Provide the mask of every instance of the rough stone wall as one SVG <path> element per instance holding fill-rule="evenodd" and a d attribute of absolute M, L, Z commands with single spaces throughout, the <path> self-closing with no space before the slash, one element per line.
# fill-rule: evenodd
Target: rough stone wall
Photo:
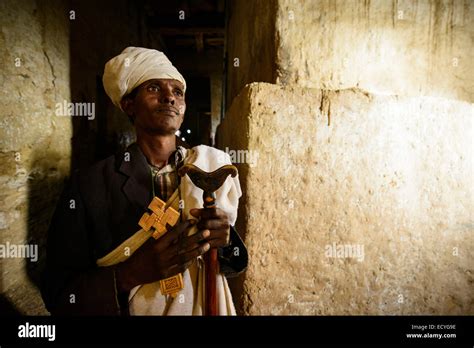
<path fill-rule="evenodd" d="M 226 35 L 227 57 L 227 87 L 226 94 L 227 108 L 229 107 L 233 99 L 247 83 L 257 81 L 275 83 L 277 74 L 276 67 L 275 21 L 277 8 L 277 0 L 255 0 L 251 1 L 241 0 L 233 0 L 229 2 L 230 8 Z"/>
<path fill-rule="evenodd" d="M 3 305 L 25 314 L 46 314 L 38 289 L 39 271 L 44 255 L 44 245 L 47 228 L 64 178 L 69 173 L 70 140 L 72 134 L 71 119 L 55 115 L 55 104 L 70 100 L 69 79 L 69 22 L 63 1 L 19 1 L 6 0 L 0 2 L 0 53 L 2 64 L 0 71 L 0 102 L 2 109 L 0 116 L 0 203 L 0 244 L 35 244 L 39 246 L 39 261 L 33 262 L 19 258 L 0 258 L 0 294 Z"/>
<path fill-rule="evenodd" d="M 233 0 L 227 33 L 228 60 L 227 109 L 231 104 L 233 99 L 248 82 L 268 82 L 286 85 L 295 84 L 304 87 L 327 89 L 343 89 L 355 87 L 379 94 L 416 95 L 440 96 L 474 102 L 474 62 L 470 53 L 474 47 L 474 4 L 468 0 L 453 1 L 445 0 L 379 0 L 375 1 L 313 0 L 287 0 L 255 1 Z M 238 57 L 241 67 L 233 67 L 233 60 Z"/>
<path fill-rule="evenodd" d="M 243 305 L 243 314 L 303 314 L 307 315 L 362 314 L 474 314 L 474 303 L 472 293 L 474 236 L 473 207 L 473 105 L 466 102 L 430 97 L 406 97 L 374 95 L 358 89 L 332 91 L 295 87 L 285 87 L 263 83 L 254 83 L 247 86 L 234 101 L 220 129 L 220 148 L 241 149 L 259 152 L 258 162 L 252 167 L 247 164 L 238 164 L 244 194 L 237 229 L 245 231 L 250 260 L 240 300 Z M 363 251 L 359 254 L 330 254 L 327 247 L 351 245 Z"/>
<path fill-rule="evenodd" d="M 474 47 L 474 3 L 469 0 L 452 1 L 446 0 L 387 0 L 367 1 L 320 0 L 314 1 L 278 0 L 276 27 L 278 46 L 277 51 L 278 83 L 287 84 L 296 83 L 301 86 L 326 89 L 342 89 L 356 87 L 373 92 L 403 95 L 433 95 L 474 102 L 474 61 L 471 53 Z"/>
<path fill-rule="evenodd" d="M 229 63 L 227 105 L 232 105 L 218 131 L 219 148 L 252 151 L 259 153 L 258 165 L 238 164 L 244 195 L 241 202 L 237 227 L 245 236 L 250 254 L 250 269 L 232 284 L 242 314 L 473 314 L 472 269 L 473 222 L 472 173 L 473 62 L 470 56 L 474 43 L 473 7 L 470 1 L 315 1 L 275 0 L 271 12 L 258 2 L 249 8 L 244 1 L 234 0 L 228 32 L 228 57 L 243 57 L 249 61 L 246 51 L 262 52 L 262 59 L 254 59 L 241 70 L 233 69 Z M 267 40 L 255 40 L 257 30 L 236 30 L 252 27 L 254 22 L 268 22 L 267 29 L 260 29 Z M 346 254 L 363 250 L 361 262 Z M 271 68 L 262 78 L 258 70 Z"/>

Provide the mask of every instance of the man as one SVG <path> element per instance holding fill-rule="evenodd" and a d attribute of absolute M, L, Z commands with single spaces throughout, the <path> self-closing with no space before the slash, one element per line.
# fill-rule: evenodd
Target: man
<path fill-rule="evenodd" d="M 105 90 L 115 105 L 128 115 L 136 130 L 137 142 L 123 152 L 99 162 L 88 170 L 74 175 L 68 188 L 63 192 L 52 221 L 48 238 L 47 264 L 42 283 L 42 294 L 47 308 L 52 314 L 145 315 L 203 315 L 204 267 L 202 256 L 211 248 L 218 248 L 221 274 L 217 278 L 220 315 L 234 315 L 235 311 L 225 277 L 236 275 L 245 270 L 247 263 L 247 250 L 233 227 L 237 216 L 238 200 L 241 194 L 238 178 L 228 178 L 217 194 L 217 209 L 202 210 L 202 191 L 196 188 L 187 177 L 180 178 L 176 171 L 181 165 L 191 163 L 209 172 L 231 162 L 222 151 L 205 146 L 188 149 L 175 135 L 184 120 L 186 81 L 162 52 L 145 48 L 129 47 L 106 64 L 103 78 Z M 172 229 L 168 224 L 166 233 L 155 241 L 150 232 L 139 228 L 138 223 L 154 196 L 179 210 L 181 219 Z M 182 273 L 185 284 L 176 297 L 160 294 L 160 281 Z M 227 163 L 222 163 L 222 158 L 226 158 Z"/>

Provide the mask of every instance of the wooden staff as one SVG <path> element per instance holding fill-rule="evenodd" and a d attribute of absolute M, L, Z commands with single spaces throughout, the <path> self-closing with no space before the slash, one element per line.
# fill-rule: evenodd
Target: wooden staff
<path fill-rule="evenodd" d="M 211 209 L 216 208 L 216 198 L 215 193 L 223 184 L 230 174 L 234 178 L 237 174 L 237 168 L 232 165 L 226 165 L 210 173 L 206 172 L 191 164 L 187 164 L 182 166 L 177 173 L 181 176 L 188 175 L 194 185 L 203 190 L 203 204 L 205 209 Z M 217 248 L 211 248 L 205 255 L 205 270 L 206 274 L 205 293 L 205 315 L 210 316 L 214 316 L 218 315 L 217 297 L 216 276 L 219 272 L 218 265 Z"/>

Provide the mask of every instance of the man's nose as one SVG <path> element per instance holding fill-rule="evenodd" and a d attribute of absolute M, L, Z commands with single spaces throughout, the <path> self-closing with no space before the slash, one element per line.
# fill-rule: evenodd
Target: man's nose
<path fill-rule="evenodd" d="M 175 101 L 175 99 L 171 91 L 165 90 L 163 90 L 160 97 L 160 102 L 164 104 L 169 104 L 174 105 Z"/>

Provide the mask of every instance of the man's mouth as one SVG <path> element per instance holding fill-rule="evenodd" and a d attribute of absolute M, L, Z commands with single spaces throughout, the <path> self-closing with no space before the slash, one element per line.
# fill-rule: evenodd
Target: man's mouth
<path fill-rule="evenodd" d="M 178 116 L 179 114 L 178 110 L 173 108 L 158 108 L 156 111 L 159 113 L 161 113 L 170 115 L 174 116 Z"/>

